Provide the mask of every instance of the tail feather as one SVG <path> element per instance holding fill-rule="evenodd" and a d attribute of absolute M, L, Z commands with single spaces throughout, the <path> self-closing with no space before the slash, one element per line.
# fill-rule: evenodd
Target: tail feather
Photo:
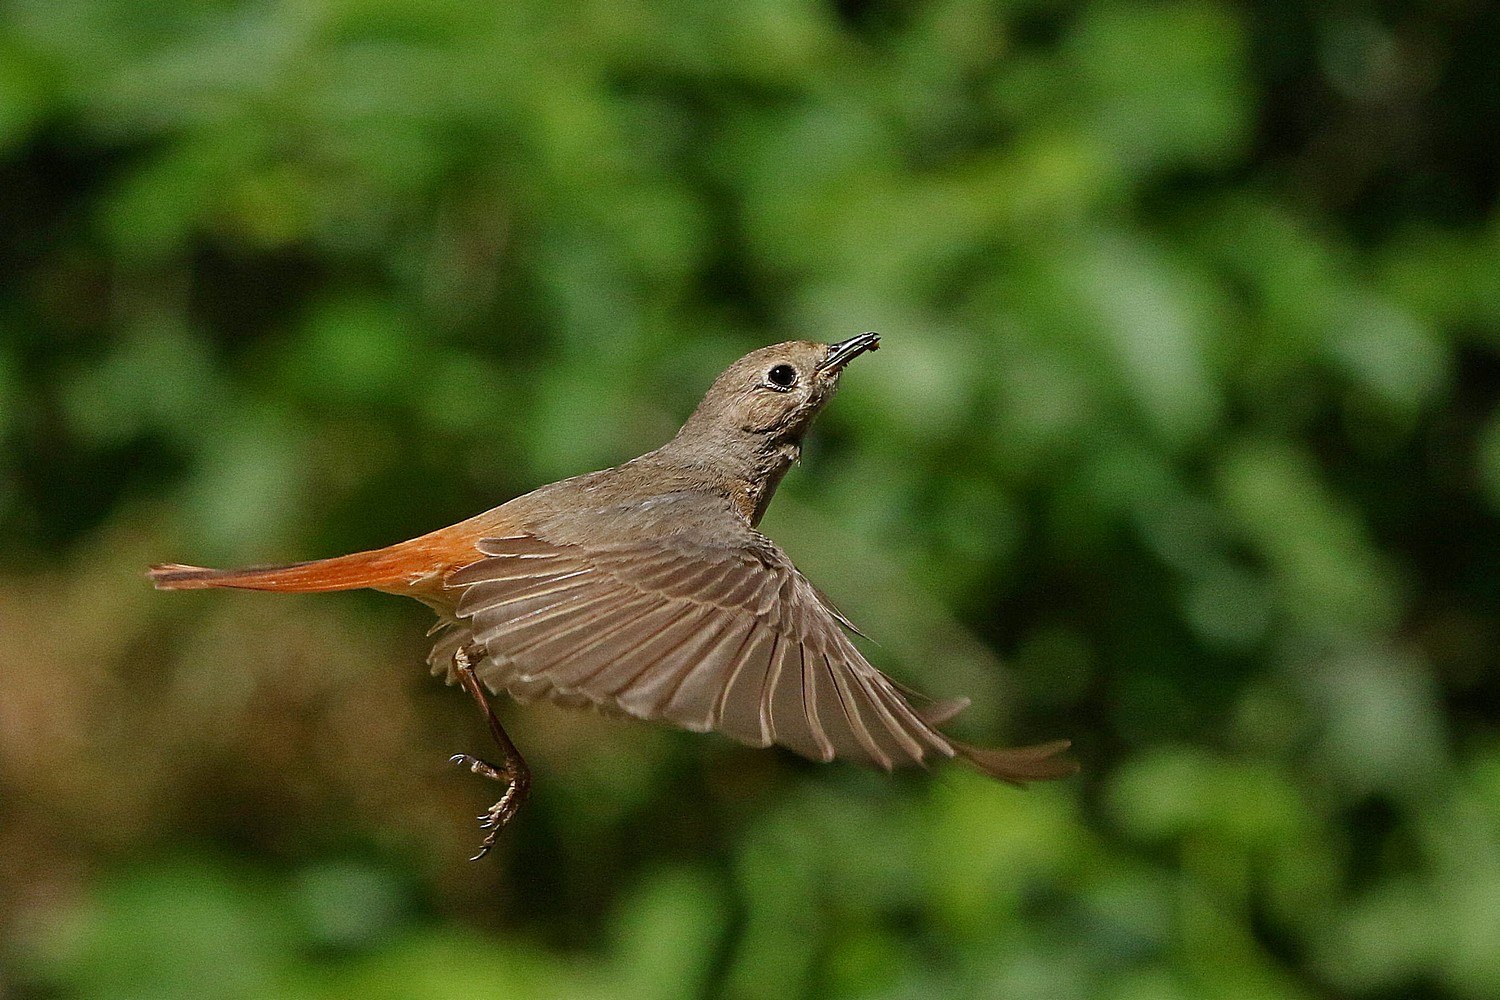
<path fill-rule="evenodd" d="M 1032 746 L 1013 748 L 982 748 L 950 740 L 958 754 L 985 774 L 1019 787 L 1025 787 L 1029 782 L 1061 779 L 1077 774 L 1080 768 L 1076 761 L 1059 756 L 1071 746 L 1071 740 L 1062 739 Z"/>
<path fill-rule="evenodd" d="M 216 569 L 176 564 L 162 564 L 151 567 L 147 575 L 157 589 L 167 590 L 229 588 L 293 592 L 316 592 L 354 589 L 391 584 L 408 578 L 411 573 L 410 561 L 394 547 L 315 561 L 237 569 Z"/>

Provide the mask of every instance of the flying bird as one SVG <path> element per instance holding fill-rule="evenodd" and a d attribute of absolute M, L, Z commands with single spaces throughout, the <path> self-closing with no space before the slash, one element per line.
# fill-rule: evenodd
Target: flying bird
<path fill-rule="evenodd" d="M 932 701 L 896 683 L 869 663 L 849 638 L 855 628 L 757 527 L 817 413 L 830 400 L 848 361 L 879 346 L 878 334 L 864 333 L 833 345 L 794 340 L 753 351 L 724 370 L 672 441 L 622 465 L 555 482 L 449 527 L 389 547 L 310 562 L 239 569 L 212 569 L 175 564 L 155 565 L 148 574 L 158 589 L 234 588 L 290 592 L 317 592 L 367 588 L 418 599 L 438 613 L 429 668 L 472 695 L 503 755 L 498 766 L 464 753 L 451 760 L 504 786 L 504 795 L 479 818 L 486 834 L 475 860 L 484 856 L 530 793 L 531 773 L 491 707 L 485 691 L 579 707 L 589 706 L 700 732 L 717 731 L 755 748 L 777 744 L 819 762 L 843 758 L 888 769 L 957 756 L 994 778 L 1017 785 L 1076 774 L 1064 740 L 1011 749 L 980 748 L 955 740 L 938 729 L 969 704 L 966 698 Z"/>

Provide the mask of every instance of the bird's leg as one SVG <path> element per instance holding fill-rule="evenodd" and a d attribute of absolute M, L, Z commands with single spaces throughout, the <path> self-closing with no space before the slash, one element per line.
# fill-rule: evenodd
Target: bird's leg
<path fill-rule="evenodd" d="M 529 795 L 531 784 L 531 774 L 522 756 L 508 736 L 492 708 L 476 675 L 467 649 L 461 648 L 455 652 L 455 664 L 461 683 L 478 704 L 493 737 L 503 753 L 503 764 L 498 767 L 469 754 L 457 754 L 449 758 L 451 762 L 507 786 L 503 795 L 487 812 L 479 816 L 481 829 L 489 830 L 472 861 L 480 860 L 492 849 L 501 830 L 516 813 Z"/>

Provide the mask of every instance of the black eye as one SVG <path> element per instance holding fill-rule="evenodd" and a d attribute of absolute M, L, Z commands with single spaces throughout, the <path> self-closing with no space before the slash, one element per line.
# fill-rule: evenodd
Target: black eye
<path fill-rule="evenodd" d="M 767 380 L 774 386 L 781 389 L 788 389 L 796 384 L 798 375 L 796 369 L 787 364 L 779 364 L 772 367 L 767 374 Z"/>

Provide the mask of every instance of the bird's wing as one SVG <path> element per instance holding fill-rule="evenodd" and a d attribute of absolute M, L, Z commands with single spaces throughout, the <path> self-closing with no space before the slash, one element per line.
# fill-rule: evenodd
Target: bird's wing
<path fill-rule="evenodd" d="M 752 746 L 782 745 L 812 759 L 850 758 L 888 768 L 955 753 L 955 745 L 933 727 L 956 710 L 950 701 L 920 711 L 856 649 L 840 625 L 841 618 L 773 543 L 746 526 L 727 544 L 721 530 L 640 537 L 604 544 L 548 539 L 532 532 L 485 539 L 478 546 L 483 558 L 449 575 L 448 586 L 459 589 L 456 629 L 469 633 L 488 653 L 479 673 L 488 686 L 528 699 L 542 697 L 573 703 L 583 701 L 645 719 L 664 720 L 693 731 L 716 730 Z M 448 658 L 437 653 L 435 670 Z"/>

